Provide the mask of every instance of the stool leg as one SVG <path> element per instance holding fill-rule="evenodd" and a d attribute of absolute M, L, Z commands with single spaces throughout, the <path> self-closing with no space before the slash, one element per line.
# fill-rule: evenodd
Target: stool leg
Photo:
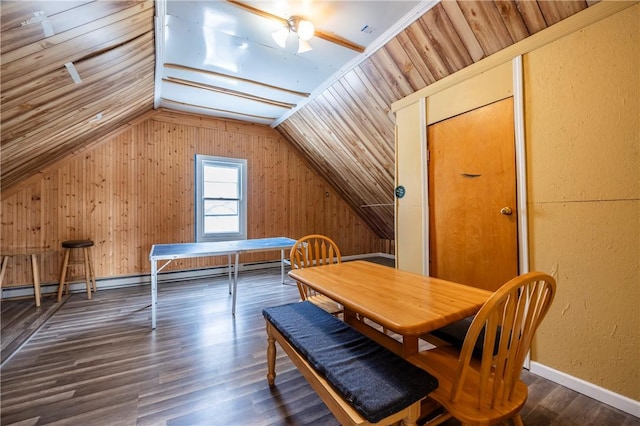
<path fill-rule="evenodd" d="M 40 279 L 38 261 L 37 255 L 32 253 L 31 258 L 33 278 L 34 290 L 35 302 L 37 308 L 41 305 L 41 298 Z"/>
<path fill-rule="evenodd" d="M 90 276 L 92 281 L 93 287 L 93 291 L 97 293 L 97 287 L 95 278 L 94 263 L 94 249 L 95 248 L 91 247 L 87 250 L 89 250 L 89 264 Z"/>
<path fill-rule="evenodd" d="M 65 285 L 65 281 L 70 253 L 70 249 L 65 249 L 65 251 L 62 268 L 61 270 L 57 298 L 57 302 L 61 302 L 62 292 Z"/>
<path fill-rule="evenodd" d="M 87 293 L 87 299 L 92 299 L 92 285 L 90 275 L 89 256 L 89 252 L 87 247 L 83 248 L 84 261 L 85 277 Z"/>

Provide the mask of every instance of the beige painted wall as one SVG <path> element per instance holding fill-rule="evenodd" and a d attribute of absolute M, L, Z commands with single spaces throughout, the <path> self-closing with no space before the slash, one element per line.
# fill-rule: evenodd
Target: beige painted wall
<path fill-rule="evenodd" d="M 552 368 L 636 400 L 640 400 L 640 5 L 636 5 L 526 55 L 524 59 L 525 79 L 525 106 L 531 262 L 531 269 L 553 273 L 558 281 L 558 293 L 550 312 L 539 330 L 531 359 Z"/>

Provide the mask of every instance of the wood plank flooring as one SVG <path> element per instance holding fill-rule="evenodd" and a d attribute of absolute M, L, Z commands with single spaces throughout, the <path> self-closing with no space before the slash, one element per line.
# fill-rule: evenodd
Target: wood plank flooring
<path fill-rule="evenodd" d="M 158 328 L 151 331 L 149 286 L 97 291 L 93 300 L 87 300 L 84 293 L 73 294 L 3 365 L 1 371 L 1 425 L 301 425 L 338 425 L 335 419 L 280 349 L 278 353 L 276 387 L 270 390 L 266 378 L 266 338 L 261 308 L 298 300 L 298 290 L 289 279 L 286 286 L 281 284 L 279 267 L 257 271 L 244 271 L 240 275 L 236 317 L 231 316 L 231 304 L 226 277 L 212 279 L 165 283 L 159 284 Z M 524 379 L 529 385 L 530 397 L 522 413 L 526 425 L 640 425 L 639 419 L 524 371 Z M 2 326 L 2 338 L 11 328 Z M 7 305 L 13 301 L 3 301 L 3 313 Z M 453 420 L 446 425 L 459 425 Z"/>

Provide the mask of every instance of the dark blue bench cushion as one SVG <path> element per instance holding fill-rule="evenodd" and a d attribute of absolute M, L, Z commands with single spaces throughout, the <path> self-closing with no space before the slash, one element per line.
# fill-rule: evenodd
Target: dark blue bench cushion
<path fill-rule="evenodd" d="M 424 397 L 439 386 L 436 378 L 383 347 L 337 318 L 309 302 L 299 302 L 264 309 L 263 314 L 280 332 L 288 341 L 364 418 L 373 423 L 403 409 Z"/>

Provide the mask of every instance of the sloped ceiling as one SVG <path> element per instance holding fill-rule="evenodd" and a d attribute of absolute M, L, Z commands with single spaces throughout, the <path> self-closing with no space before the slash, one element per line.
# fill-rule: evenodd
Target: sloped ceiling
<path fill-rule="evenodd" d="M 149 1 L 1 1 L 1 137 L 0 188 L 3 194 L 65 157 L 80 152 L 101 138 L 153 109 L 155 53 L 154 36 L 154 3 Z M 298 149 L 382 238 L 393 239 L 394 119 L 390 104 L 588 7 L 592 3 L 583 0 L 561 1 L 468 0 L 458 1 L 447 0 L 438 4 L 376 51 L 363 53 L 362 61 L 275 128 Z"/>
<path fill-rule="evenodd" d="M 153 107 L 155 56 L 153 24 L 154 6 L 152 1 L 86 1 L 2 1 L 1 8 L 1 143 L 1 188 L 3 192 L 60 159 L 82 150 L 92 143 Z"/>

